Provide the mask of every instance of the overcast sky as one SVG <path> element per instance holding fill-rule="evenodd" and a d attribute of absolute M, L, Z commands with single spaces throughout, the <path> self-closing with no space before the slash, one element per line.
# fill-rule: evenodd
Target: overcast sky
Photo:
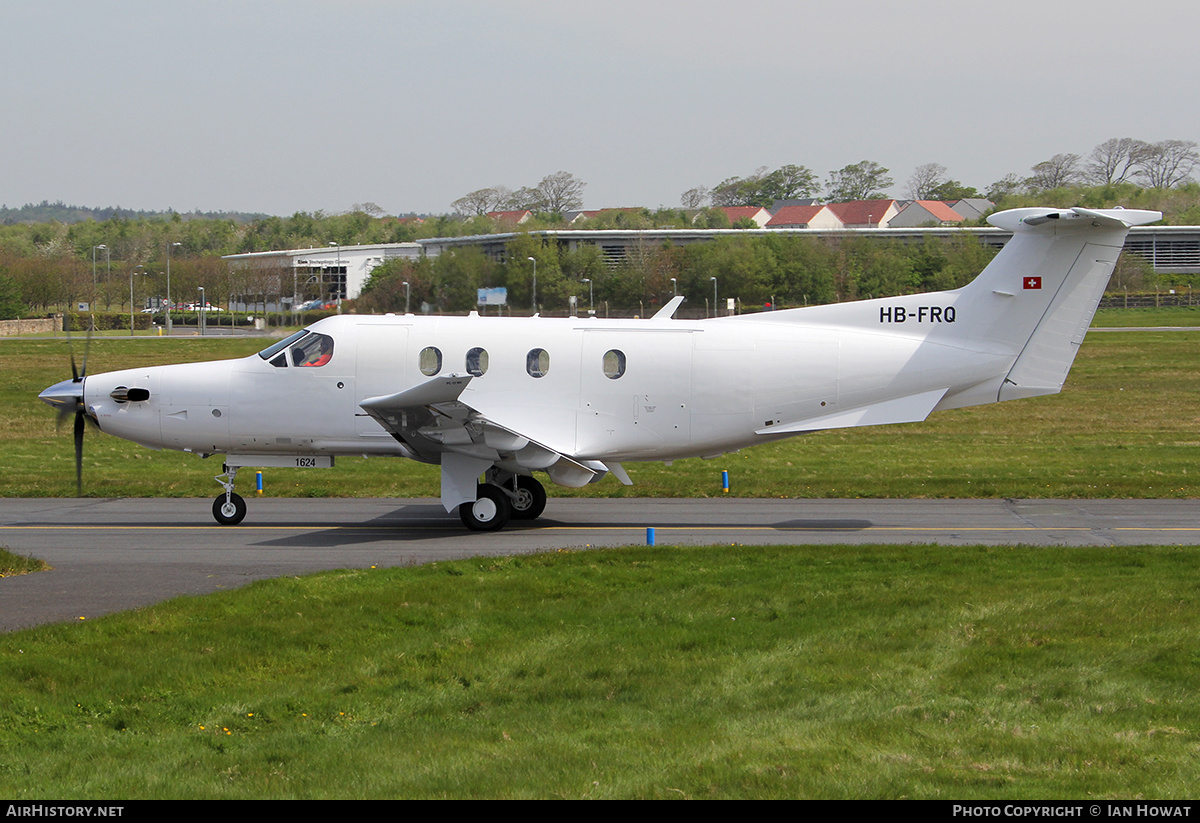
<path fill-rule="evenodd" d="M 4 0 L 0 41 L 0 205 L 62 200 L 70 204 L 144 209 L 338 212 L 370 200 L 392 213 L 449 211 L 452 201 L 483 186 L 533 186 L 544 176 L 563 169 L 586 181 L 585 207 L 677 206 L 683 190 L 790 163 L 808 166 L 825 182 L 831 170 L 868 158 L 890 169 L 896 197 L 918 164 L 941 162 L 952 178 L 980 189 L 1062 151 L 1084 155 L 1108 137 L 1200 140 L 1196 90 L 1200 4 L 1181 0 L 1004 0 L 847 0 L 820 3 L 791 0 L 657 2 L 653 0 L 202 0 L 178 1 Z"/>

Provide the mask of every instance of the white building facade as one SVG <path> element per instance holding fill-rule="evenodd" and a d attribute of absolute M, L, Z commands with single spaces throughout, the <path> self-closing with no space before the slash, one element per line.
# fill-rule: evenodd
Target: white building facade
<path fill-rule="evenodd" d="M 223 257 L 232 266 L 277 271 L 281 279 L 281 291 L 286 294 L 289 290 L 286 281 L 290 274 L 292 296 L 297 303 L 312 300 L 335 302 L 340 299 L 352 299 L 358 297 L 372 271 L 381 264 L 395 258 L 418 260 L 423 255 L 421 244 L 413 242 L 370 245 L 338 246 L 333 244 L 323 247 L 227 255 Z"/>

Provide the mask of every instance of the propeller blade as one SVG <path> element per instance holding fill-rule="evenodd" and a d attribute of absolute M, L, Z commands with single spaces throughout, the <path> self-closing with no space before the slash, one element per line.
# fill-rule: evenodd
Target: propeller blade
<path fill-rule="evenodd" d="M 69 381 L 65 380 L 41 392 L 38 397 L 57 411 L 56 427 L 60 430 L 67 417 L 74 415 L 73 432 L 77 497 L 82 495 L 83 439 L 87 423 L 95 424 L 85 410 L 83 384 L 87 374 L 87 362 L 94 330 L 94 323 L 89 324 L 81 366 L 76 362 L 69 321 L 65 327 L 71 363 L 72 377 Z"/>
<path fill-rule="evenodd" d="M 81 369 L 79 376 L 79 381 L 87 376 L 87 369 L 88 357 L 93 336 L 94 328 L 94 323 L 90 323 L 85 340 L 85 345 Z"/>
<path fill-rule="evenodd" d="M 82 476 L 83 442 L 86 413 L 81 409 L 75 412 L 74 433 L 75 461 L 77 493 L 77 497 L 82 497 Z"/>

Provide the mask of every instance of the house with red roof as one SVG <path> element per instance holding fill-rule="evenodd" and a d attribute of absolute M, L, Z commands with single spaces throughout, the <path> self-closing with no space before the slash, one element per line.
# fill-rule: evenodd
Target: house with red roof
<path fill-rule="evenodd" d="M 898 214 L 899 208 L 897 201 L 890 199 L 862 200 L 828 204 L 828 208 L 841 220 L 845 228 L 879 228 L 887 226 L 890 220 Z"/>
<path fill-rule="evenodd" d="M 781 207 L 766 224 L 766 228 L 809 229 L 838 229 L 843 228 L 843 223 L 828 205 L 815 204 L 817 205 L 793 205 Z"/>
<path fill-rule="evenodd" d="M 968 198 L 948 201 L 948 205 L 961 215 L 964 220 L 977 220 L 995 208 L 995 204 L 984 198 Z"/>
<path fill-rule="evenodd" d="M 963 223 L 963 217 L 944 202 L 938 201 L 917 200 L 909 203 L 900 210 L 898 214 L 889 221 L 888 226 L 894 228 L 909 228 L 935 226 L 953 226 Z"/>
<path fill-rule="evenodd" d="M 496 211 L 488 212 L 486 215 L 498 224 L 511 227 L 525 223 L 533 217 L 533 213 L 529 210 L 513 210 L 509 211 Z"/>
<path fill-rule="evenodd" d="M 754 206 L 723 206 L 717 208 L 727 216 L 731 225 L 743 219 L 749 219 L 759 228 L 764 228 L 773 216 L 765 208 Z"/>

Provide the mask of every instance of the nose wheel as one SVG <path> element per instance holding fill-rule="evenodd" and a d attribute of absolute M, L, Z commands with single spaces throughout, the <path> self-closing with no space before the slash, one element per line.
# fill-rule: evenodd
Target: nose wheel
<path fill-rule="evenodd" d="M 247 512 L 247 507 L 243 498 L 234 492 L 234 484 L 238 468 L 225 465 L 225 473 L 214 478 L 224 489 L 224 493 L 219 495 L 214 499 L 212 509 L 213 517 L 219 525 L 236 525 L 243 520 Z"/>
<path fill-rule="evenodd" d="M 243 498 L 236 493 L 230 492 L 226 494 L 219 495 L 214 499 L 212 509 L 215 521 L 222 525 L 236 525 L 243 520 L 247 512 L 247 507 Z"/>

